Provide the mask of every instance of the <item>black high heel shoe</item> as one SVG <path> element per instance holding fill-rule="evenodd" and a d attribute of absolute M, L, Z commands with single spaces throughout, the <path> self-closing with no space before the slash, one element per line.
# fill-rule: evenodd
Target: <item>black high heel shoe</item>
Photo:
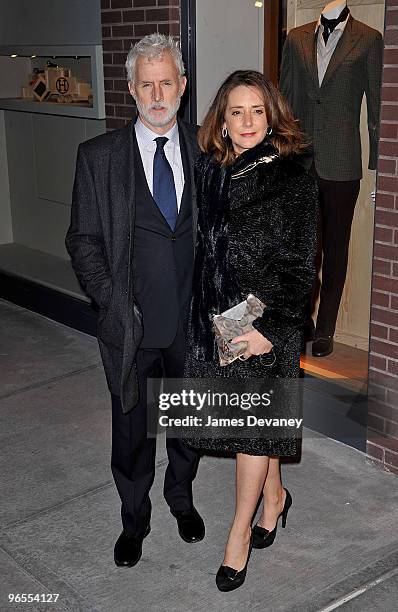
<path fill-rule="evenodd" d="M 216 584 L 219 590 L 224 592 L 231 591 L 240 587 L 244 582 L 246 577 L 247 569 L 253 545 L 253 530 L 252 530 L 250 538 L 248 556 L 244 568 L 240 571 L 237 570 L 228 566 L 221 565 L 217 573 L 216 578 Z"/>
<path fill-rule="evenodd" d="M 271 546 L 274 542 L 277 530 L 278 520 L 281 515 L 282 517 L 282 527 L 285 528 L 286 524 L 287 517 L 288 511 L 292 504 L 292 498 L 288 490 L 285 488 L 286 496 L 284 506 L 282 512 L 278 515 L 276 524 L 274 529 L 271 531 L 257 525 L 253 528 L 252 532 L 253 536 L 253 548 L 258 549 L 262 549 Z"/>

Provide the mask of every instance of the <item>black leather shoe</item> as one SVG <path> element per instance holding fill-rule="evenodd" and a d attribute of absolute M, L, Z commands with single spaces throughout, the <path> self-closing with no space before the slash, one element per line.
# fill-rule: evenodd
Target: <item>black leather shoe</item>
<path fill-rule="evenodd" d="M 179 535 L 186 543 L 194 543 L 203 540 L 205 533 L 205 528 L 203 520 L 195 508 L 191 510 L 183 511 L 173 511 L 172 513 L 175 517 L 177 521 Z"/>
<path fill-rule="evenodd" d="M 286 524 L 287 517 L 288 511 L 292 504 L 292 499 L 291 495 L 287 489 L 285 489 L 286 495 L 284 506 L 282 512 L 278 515 L 276 524 L 274 529 L 270 531 L 260 526 L 256 525 L 253 529 L 253 548 L 258 549 L 262 549 L 268 547 L 273 544 L 276 535 L 277 529 L 278 520 L 281 515 L 282 517 L 282 527 L 285 528 Z"/>
<path fill-rule="evenodd" d="M 216 582 L 217 588 L 221 591 L 226 592 L 234 590 L 242 586 L 245 581 L 249 561 L 253 545 L 253 531 L 250 538 L 249 549 L 247 558 L 246 563 L 243 569 L 239 571 L 235 569 L 228 566 L 221 565 L 216 575 Z"/>
<path fill-rule="evenodd" d="M 143 539 L 151 532 L 151 528 L 149 523 L 142 537 L 129 536 L 125 531 L 122 532 L 117 541 L 114 548 L 114 558 L 116 566 L 121 567 L 132 567 L 138 563 L 142 555 L 142 547 Z"/>
<path fill-rule="evenodd" d="M 314 341 L 312 345 L 312 355 L 316 357 L 324 357 L 332 353 L 333 349 L 333 335 L 325 335 L 321 336 L 317 336 Z"/>

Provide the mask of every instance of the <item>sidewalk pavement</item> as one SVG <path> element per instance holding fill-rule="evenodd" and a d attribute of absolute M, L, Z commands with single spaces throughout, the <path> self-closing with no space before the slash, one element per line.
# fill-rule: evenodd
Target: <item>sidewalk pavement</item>
<path fill-rule="evenodd" d="M 396 610 L 398 598 L 398 478 L 378 470 L 357 450 L 305 429 L 301 462 L 283 465 L 283 478 L 294 499 L 285 530 L 279 528 L 274 546 L 266 550 L 253 550 L 244 587 L 230 593 L 217 592 L 214 576 L 223 557 L 223 550 L 234 507 L 234 460 L 225 458 L 203 456 L 194 487 L 195 503 L 206 523 L 206 537 L 202 542 L 188 545 L 179 538 L 175 523 L 161 494 L 166 460 L 163 438 L 158 439 L 157 474 L 152 493 L 153 513 L 151 534 L 145 539 L 142 559 L 134 569 L 116 568 L 113 562 L 113 545 L 120 532 L 119 500 L 110 471 L 110 401 L 95 339 L 9 303 L 0 300 L 0 432 L 1 454 L 0 610 L 110 612 L 197 612 L 240 611 L 305 612 L 335 610 L 370 612 Z M 8 603 L 8 595 L 59 593 L 57 603 Z"/>

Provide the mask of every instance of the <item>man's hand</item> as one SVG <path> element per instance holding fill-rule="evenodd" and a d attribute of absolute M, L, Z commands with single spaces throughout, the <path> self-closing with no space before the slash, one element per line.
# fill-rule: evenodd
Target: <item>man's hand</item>
<path fill-rule="evenodd" d="M 256 330 L 253 330 L 245 334 L 231 339 L 231 343 L 235 344 L 241 342 L 247 342 L 247 347 L 245 352 L 243 356 L 247 359 L 254 355 L 260 355 L 265 353 L 269 353 L 273 347 L 272 343 L 264 337 L 261 333 Z"/>

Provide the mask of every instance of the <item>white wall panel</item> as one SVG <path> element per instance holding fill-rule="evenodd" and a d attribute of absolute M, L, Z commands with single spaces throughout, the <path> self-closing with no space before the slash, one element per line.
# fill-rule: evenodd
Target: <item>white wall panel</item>
<path fill-rule="evenodd" d="M 239 69 L 254 69 L 262 71 L 263 67 L 263 25 L 264 15 L 263 10 L 254 6 L 254 0 L 197 0 L 196 15 L 197 93 L 197 112 L 198 122 L 201 123 L 210 103 L 223 80 L 233 71 Z"/>

